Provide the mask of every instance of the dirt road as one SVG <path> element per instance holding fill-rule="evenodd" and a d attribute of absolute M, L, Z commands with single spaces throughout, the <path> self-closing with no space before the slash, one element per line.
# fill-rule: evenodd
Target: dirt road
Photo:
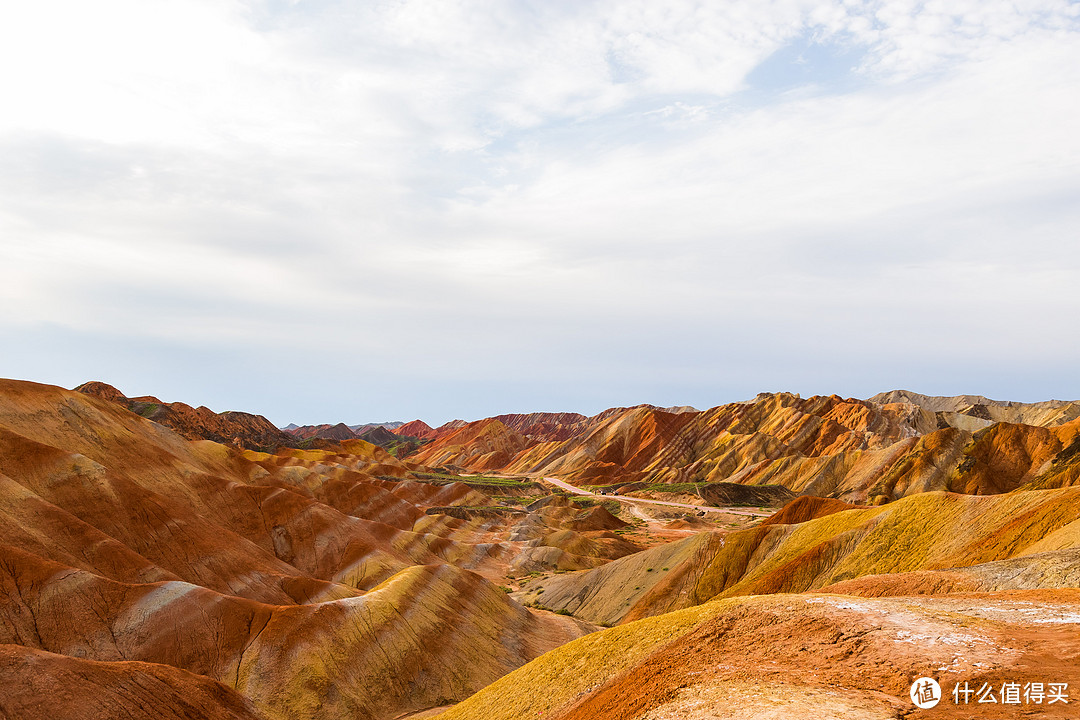
<path fill-rule="evenodd" d="M 765 517 L 773 513 L 772 511 L 750 510 L 743 508 L 722 507 L 722 508 L 707 506 L 639 498 L 617 495 L 597 495 L 592 492 L 576 487 L 556 478 L 545 476 L 542 480 L 569 492 L 581 495 L 601 497 L 627 503 L 641 503 L 671 507 L 686 510 L 744 515 L 754 517 Z"/>

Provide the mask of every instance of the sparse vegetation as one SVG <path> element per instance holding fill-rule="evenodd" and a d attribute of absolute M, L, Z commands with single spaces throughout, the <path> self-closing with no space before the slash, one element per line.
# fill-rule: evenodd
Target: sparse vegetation
<path fill-rule="evenodd" d="M 647 492 L 660 492 L 673 493 L 696 494 L 699 487 L 707 483 L 657 483 L 646 485 L 642 491 Z"/>
<path fill-rule="evenodd" d="M 414 476 L 418 479 L 438 484 L 447 484 L 458 482 L 471 486 L 477 486 L 483 488 L 493 487 L 500 488 L 510 488 L 533 489 L 539 487 L 536 482 L 524 478 L 514 477 L 503 477 L 476 475 L 459 475 L 443 472 L 415 472 Z"/>
<path fill-rule="evenodd" d="M 578 507 L 583 508 L 600 506 L 607 510 L 611 514 L 617 516 L 624 511 L 624 504 L 617 500 L 609 499 L 603 499 L 592 497 L 574 497 L 573 504 Z"/>

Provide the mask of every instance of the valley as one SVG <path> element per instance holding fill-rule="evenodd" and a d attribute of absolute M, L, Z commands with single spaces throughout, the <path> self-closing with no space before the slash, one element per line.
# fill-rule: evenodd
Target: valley
<path fill-rule="evenodd" d="M 126 396 L 101 382 L 70 389 L 4 379 L 0 385 L 0 662 L 8 692 L 0 701 L 5 718 L 179 717 L 392 719 L 407 717 L 503 719 L 784 717 L 797 712 L 845 718 L 914 716 L 908 690 L 917 677 L 935 676 L 949 693 L 961 683 L 1056 682 L 1080 690 L 1080 411 L 1076 403 L 999 403 L 979 397 L 933 398 L 897 390 L 868 400 L 772 394 L 711 409 L 618 407 L 591 417 L 570 413 L 513 414 L 433 428 L 422 421 L 278 428 L 262 417 Z M 1009 707 L 968 708 L 949 699 L 926 717 L 1008 717 Z M 1069 705 L 1025 707 L 1039 717 L 1068 717 Z"/>

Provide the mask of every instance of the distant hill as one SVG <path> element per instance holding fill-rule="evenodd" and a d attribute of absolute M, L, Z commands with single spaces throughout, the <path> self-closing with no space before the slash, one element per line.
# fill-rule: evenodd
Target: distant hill
<path fill-rule="evenodd" d="M 293 426 L 288 432 L 297 437 L 305 439 L 315 438 L 319 438 L 337 441 L 341 441 L 355 439 L 359 437 L 351 428 L 342 423 L 334 425 L 327 424 L 314 426 Z"/>
<path fill-rule="evenodd" d="M 398 421 L 394 422 L 347 425 L 343 423 L 299 426 L 294 423 L 284 426 L 281 430 L 297 437 L 306 439 L 319 438 L 337 441 L 341 441 L 360 438 L 373 442 L 367 436 L 369 432 L 383 430 L 391 432 L 405 423 Z M 379 437 L 386 438 L 385 433 L 376 433 L 371 437 Z M 385 444 L 384 441 L 376 444 Z"/>
<path fill-rule="evenodd" d="M 181 402 L 166 403 L 153 396 L 128 398 L 116 388 L 103 382 L 91 381 L 78 386 L 75 391 L 116 403 L 139 415 L 170 428 L 189 439 L 206 439 L 251 449 L 272 449 L 280 446 L 289 447 L 299 446 L 297 437 L 278 428 L 263 416 L 234 411 L 217 413 L 203 406 L 196 408 Z"/>
<path fill-rule="evenodd" d="M 388 421 L 390 422 L 372 423 L 367 423 L 347 426 L 354 432 L 361 433 L 377 427 L 381 427 L 391 431 L 401 426 L 406 423 L 400 421 Z"/>
<path fill-rule="evenodd" d="M 383 426 L 375 426 L 369 428 L 358 434 L 359 438 L 377 445 L 382 446 L 398 442 L 400 437 Z"/>
<path fill-rule="evenodd" d="M 396 434 L 400 436 L 411 437 L 423 440 L 432 439 L 437 435 L 437 431 L 426 423 L 418 419 L 404 424 L 402 424 L 391 430 Z"/>
<path fill-rule="evenodd" d="M 1067 402 L 972 404 L 981 397 L 936 398 L 898 391 L 863 400 L 832 395 L 805 398 L 789 393 L 762 393 L 750 402 L 731 403 L 702 411 L 671 412 L 649 405 L 610 409 L 588 418 L 571 414 L 505 415 L 469 423 L 438 435 L 409 458 L 420 463 L 459 467 L 475 472 L 499 471 L 513 474 L 552 475 L 580 484 L 619 487 L 631 484 L 700 486 L 722 481 L 747 485 L 779 485 L 794 493 L 836 498 L 858 504 L 890 502 L 915 493 L 938 490 L 982 495 L 1005 492 L 1024 486 L 1057 487 L 1080 483 L 1080 445 L 1074 444 L 1080 431 L 1080 404 Z"/>

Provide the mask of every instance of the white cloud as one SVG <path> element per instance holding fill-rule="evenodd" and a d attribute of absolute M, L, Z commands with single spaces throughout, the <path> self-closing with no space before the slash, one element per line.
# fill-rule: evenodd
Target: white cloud
<path fill-rule="evenodd" d="M 459 374 L 503 383 L 513 376 L 491 348 L 539 337 L 551 352 L 526 364 L 536 376 L 607 382 L 653 375 L 663 356 L 626 349 L 688 337 L 704 362 L 687 382 L 709 387 L 711 357 L 758 379 L 746 349 L 813 345 L 807 365 L 841 383 L 826 336 L 856 327 L 867 348 L 908 325 L 914 355 L 972 326 L 1008 334 L 1001 342 L 976 338 L 946 355 L 954 363 L 1036 339 L 1062 357 L 1080 359 L 1080 346 L 1051 326 L 1078 307 L 1069 292 L 1080 271 L 1071 243 L 1080 220 L 1066 199 L 1080 187 L 1078 14 L 1075 2 L 954 2 L 510 3 L 259 3 L 183 1 L 78 3 L 54 1 L 14 6 L 0 31 L 0 254 L 12 280 L 3 285 L 0 326 L 52 326 L 231 348 L 315 345 L 368 364 L 370 374 L 402 371 L 437 379 Z M 752 71 L 784 47 L 844 48 L 856 69 L 847 77 L 842 63 L 791 88 L 754 87 Z M 1019 332 L 982 320 L 996 313 L 1021 326 L 1024 311 L 1043 318 Z"/>

